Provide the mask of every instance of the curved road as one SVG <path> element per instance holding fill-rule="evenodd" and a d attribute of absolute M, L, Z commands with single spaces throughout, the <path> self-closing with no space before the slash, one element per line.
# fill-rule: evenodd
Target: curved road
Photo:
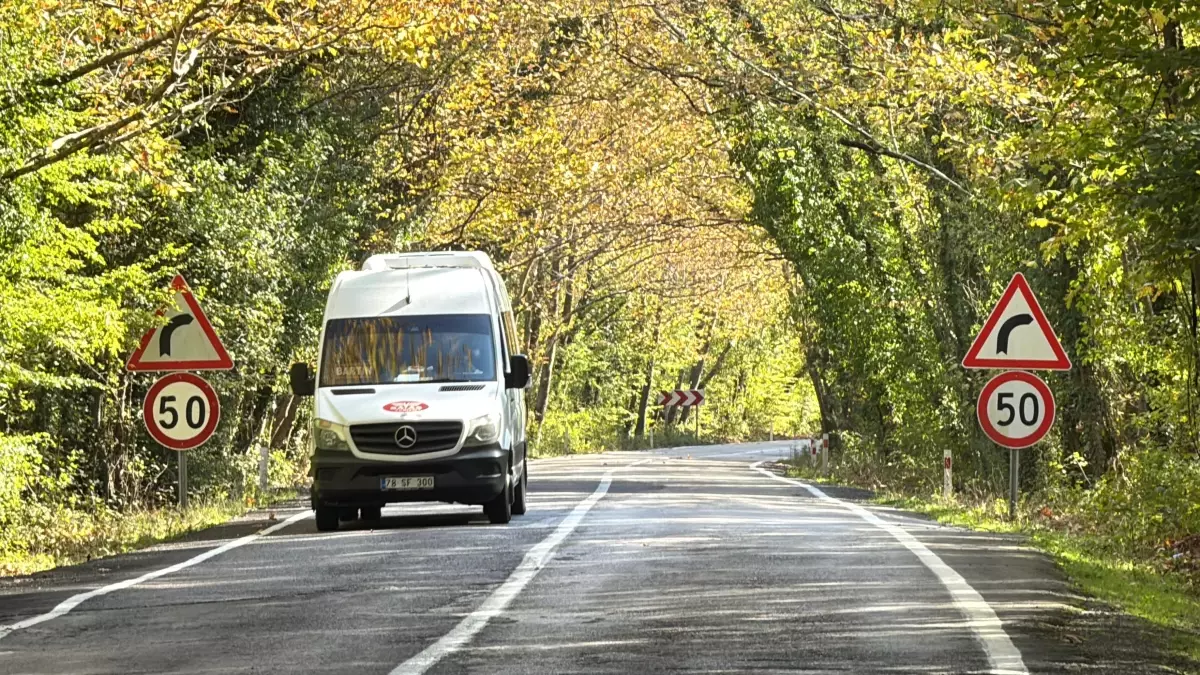
<path fill-rule="evenodd" d="M 810 488 L 757 468 L 757 462 L 788 454 L 786 442 L 544 459 L 531 463 L 530 513 L 506 527 L 488 525 L 475 508 L 444 505 L 390 506 L 377 530 L 353 522 L 337 533 L 318 533 L 306 510 L 285 511 L 264 535 L 264 522 L 242 521 L 148 550 L 3 583 L 0 592 L 0 673 L 676 673 L 800 672 L 813 673 L 1128 672 L 1158 672 L 1137 636 L 1113 627 L 1080 626 L 1078 604 L 1050 562 L 1010 538 L 946 528 L 902 513 L 855 503 L 855 491 Z"/>

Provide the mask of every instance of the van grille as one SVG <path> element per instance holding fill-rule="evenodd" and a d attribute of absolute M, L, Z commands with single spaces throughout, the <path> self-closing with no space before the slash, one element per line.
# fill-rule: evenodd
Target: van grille
<path fill-rule="evenodd" d="M 456 446 L 462 431 L 462 423 L 455 421 L 445 422 L 437 421 L 403 423 L 393 422 L 377 424 L 350 425 L 350 433 L 355 445 L 360 451 L 379 454 L 408 455 L 448 450 Z M 397 445 L 396 440 L 397 431 L 404 426 L 412 428 L 416 436 L 416 443 L 411 448 L 402 448 Z"/>

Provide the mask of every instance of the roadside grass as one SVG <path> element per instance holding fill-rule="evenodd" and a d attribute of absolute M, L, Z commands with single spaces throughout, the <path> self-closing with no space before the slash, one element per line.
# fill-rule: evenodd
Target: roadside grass
<path fill-rule="evenodd" d="M 273 491 L 258 502 L 227 500 L 196 503 L 183 510 L 173 507 L 122 512 L 106 510 L 94 514 L 76 510 L 63 509 L 54 514 L 29 536 L 30 544 L 26 549 L 0 551 L 0 577 L 30 574 L 94 559 L 125 553 L 172 540 L 193 532 L 224 523 L 249 511 L 297 498 L 296 490 Z"/>
<path fill-rule="evenodd" d="M 948 501 L 939 496 L 924 497 L 884 492 L 871 500 L 877 504 L 927 515 L 940 523 L 980 531 L 1026 535 L 1031 545 L 1051 556 L 1079 592 L 1160 627 L 1170 629 L 1170 648 L 1195 661 L 1200 662 L 1200 595 L 1179 576 L 1160 572 L 1148 562 L 1124 559 L 1104 552 L 1107 546 L 1094 535 L 1076 534 L 1053 528 L 1041 520 L 1023 517 L 1014 522 L 1007 519 L 1008 502 L 1003 499 L 976 502 Z M 790 466 L 787 474 L 813 482 L 826 483 L 808 466 Z"/>

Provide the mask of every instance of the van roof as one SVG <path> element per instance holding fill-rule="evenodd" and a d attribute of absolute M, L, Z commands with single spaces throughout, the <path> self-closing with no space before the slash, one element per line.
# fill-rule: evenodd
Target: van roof
<path fill-rule="evenodd" d="M 483 269 L 468 267 L 414 267 L 397 269 L 391 268 L 373 271 L 347 271 L 338 275 L 329 294 L 325 314 L 325 319 L 379 316 L 444 314 L 490 314 L 496 311 L 488 295 L 488 282 Z"/>
<path fill-rule="evenodd" d="M 420 267 L 453 267 L 480 268 L 494 271 L 493 265 L 487 254 L 480 251 L 440 251 L 436 252 L 413 252 L 378 254 L 369 257 L 362 266 L 362 271 L 374 271 Z"/>

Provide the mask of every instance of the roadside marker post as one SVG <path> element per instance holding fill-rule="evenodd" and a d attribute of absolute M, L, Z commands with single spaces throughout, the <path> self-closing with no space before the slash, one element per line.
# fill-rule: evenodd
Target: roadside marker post
<path fill-rule="evenodd" d="M 822 471 L 823 475 L 828 475 L 829 471 L 829 433 L 823 433 L 821 441 L 821 457 Z"/>
<path fill-rule="evenodd" d="M 947 447 L 944 451 L 943 499 L 950 500 L 952 497 L 952 451 Z"/>
<path fill-rule="evenodd" d="M 1048 432 L 1054 421 L 1055 403 L 1052 392 L 1043 380 L 1026 370 L 1071 370 L 1071 363 L 1024 276 L 1016 272 L 974 339 L 961 365 L 969 369 L 1010 369 L 992 378 L 983 388 L 977 402 L 977 418 L 984 433 L 994 442 L 1010 451 L 1009 519 L 1015 521 L 1019 496 L 1019 450 L 1039 442 Z M 950 493 L 950 457 L 947 449 L 944 492 Z"/>
<path fill-rule="evenodd" d="M 269 458 L 270 449 L 268 444 L 262 444 L 260 450 L 259 467 L 259 487 L 261 492 L 265 493 L 269 486 Z"/>

